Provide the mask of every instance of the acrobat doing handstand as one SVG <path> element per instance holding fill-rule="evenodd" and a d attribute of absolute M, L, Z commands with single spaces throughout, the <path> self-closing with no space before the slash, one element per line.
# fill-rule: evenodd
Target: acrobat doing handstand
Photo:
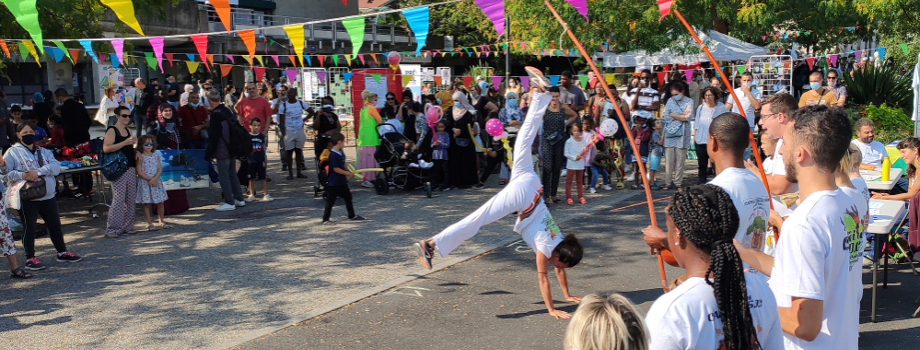
<path fill-rule="evenodd" d="M 528 66 L 533 87 L 531 92 L 532 100 L 528 113 L 515 141 L 511 179 L 507 186 L 477 210 L 433 237 L 418 242 L 414 245 L 424 268 L 431 269 L 432 256 L 436 248 L 443 259 L 464 241 L 476 235 L 481 227 L 500 219 L 506 215 L 516 213 L 518 218 L 514 226 L 514 232 L 521 234 L 522 238 L 536 254 L 536 265 L 541 293 L 549 314 L 557 319 L 567 319 L 572 316 L 568 313 L 554 308 L 548 276 L 548 264 L 553 265 L 566 301 L 579 303 L 581 298 L 569 295 L 566 273 L 566 269 L 577 265 L 582 258 L 583 246 L 573 234 L 563 235 L 542 199 L 542 187 L 540 179 L 534 172 L 531 150 L 531 145 L 540 129 L 544 114 L 552 98 L 551 93 L 544 92 L 548 82 L 541 74 L 532 72 Z"/>

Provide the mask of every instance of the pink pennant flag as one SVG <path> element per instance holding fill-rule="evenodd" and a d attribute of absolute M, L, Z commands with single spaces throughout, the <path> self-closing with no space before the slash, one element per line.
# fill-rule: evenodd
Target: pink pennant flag
<path fill-rule="evenodd" d="M 364 64 L 365 66 L 365 61 L 364 56 L 363 54 L 359 54 L 358 56 L 363 66 Z"/>
<path fill-rule="evenodd" d="M 285 70 L 285 74 L 287 77 L 288 81 L 292 83 L 295 81 L 296 81 L 297 75 L 297 70 L 295 69 L 287 69 Z"/>
<path fill-rule="evenodd" d="M 267 68 L 263 67 L 254 67 L 252 68 L 255 74 L 255 77 L 257 82 L 262 80 L 263 77 Z"/>
<path fill-rule="evenodd" d="M 497 37 L 500 38 L 505 34 L 505 17 L 504 0 L 474 0 L 477 5 L 492 22 L 497 33 Z"/>
<path fill-rule="evenodd" d="M 321 82 L 325 82 L 325 78 L 326 74 L 325 71 L 318 71 L 316 72 L 318 80 Z"/>
<path fill-rule="evenodd" d="M 521 76 L 520 79 L 522 84 L 522 88 L 525 90 L 528 90 L 529 88 L 529 76 Z"/>
<path fill-rule="evenodd" d="M 809 57 L 807 58 L 806 59 L 807 64 L 808 62 L 809 69 L 813 69 L 814 65 L 815 59 L 814 57 Z"/>
<path fill-rule="evenodd" d="M 862 52 L 860 51 L 855 51 L 855 58 L 858 63 L 861 60 Z"/>
<path fill-rule="evenodd" d="M 162 63 L 164 43 L 164 39 L 161 37 L 156 37 L 154 38 L 150 38 L 149 41 L 154 51 L 154 54 L 157 60 L 158 66 L 163 74 L 165 72 L 163 69 Z"/>
<path fill-rule="evenodd" d="M 657 0 L 658 5 L 661 16 L 659 20 L 660 23 L 663 19 L 665 17 L 670 13 L 673 1 L 674 0 Z"/>
<path fill-rule="evenodd" d="M 492 79 L 493 88 L 497 90 L 499 86 L 501 83 L 502 77 L 498 76 L 493 76 Z"/>
<path fill-rule="evenodd" d="M 828 60 L 831 66 L 836 67 L 837 65 L 837 60 L 838 56 L 837 54 L 833 54 L 828 56 Z"/>
<path fill-rule="evenodd" d="M 191 36 L 192 39 L 203 62 L 205 62 L 205 58 L 207 54 L 208 39 L 206 33 L 201 35 L 195 35 Z M 210 66 L 206 64 L 206 67 L 210 73 Z"/>
<path fill-rule="evenodd" d="M 115 53 L 119 63 L 123 65 L 124 65 L 123 55 L 124 51 L 123 44 L 124 44 L 124 40 L 118 39 L 112 41 L 112 45 L 114 49 L 114 53 Z"/>
<path fill-rule="evenodd" d="M 234 61 L 234 59 L 232 55 L 225 55 L 231 62 L 231 64 L 232 64 L 236 63 Z"/>
<path fill-rule="evenodd" d="M 280 67 L 279 56 L 277 55 L 272 55 L 271 57 L 274 61 L 277 64 L 275 65 Z"/>
<path fill-rule="evenodd" d="M 587 7 L 586 0 L 565 0 L 574 7 L 578 12 L 581 15 L 587 20 L 585 21 L 589 21 L 587 14 Z M 670 8 L 670 5 L 667 6 Z"/>
<path fill-rule="evenodd" d="M 688 69 L 683 71 L 684 74 L 688 84 L 690 84 L 692 80 L 693 71 L 692 69 Z"/>
<path fill-rule="evenodd" d="M 762 41 L 766 41 L 766 36 L 761 36 L 762 40 Z"/>

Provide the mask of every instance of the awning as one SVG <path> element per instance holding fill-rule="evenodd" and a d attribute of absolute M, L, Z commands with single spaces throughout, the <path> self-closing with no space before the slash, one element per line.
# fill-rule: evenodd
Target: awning
<path fill-rule="evenodd" d="M 703 52 L 687 55 L 674 55 L 666 48 L 660 52 L 652 54 L 642 51 L 633 51 L 622 53 L 597 53 L 598 57 L 603 58 L 603 65 L 608 68 L 625 67 L 649 67 L 657 65 L 674 64 L 690 64 L 698 62 L 707 62 L 708 59 Z M 767 53 L 766 48 L 747 43 L 715 31 L 710 30 L 708 34 L 700 34 L 700 37 L 710 50 L 715 59 L 719 61 L 731 61 L 742 60 L 747 61 L 752 55 L 762 55 Z M 695 44 L 690 37 L 685 37 L 689 44 Z"/>

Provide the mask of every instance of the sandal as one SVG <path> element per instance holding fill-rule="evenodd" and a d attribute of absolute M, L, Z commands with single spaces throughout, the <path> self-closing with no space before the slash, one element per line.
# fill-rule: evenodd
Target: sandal
<path fill-rule="evenodd" d="M 146 226 L 147 231 L 158 231 L 160 228 L 152 224 L 150 224 Z"/>
<path fill-rule="evenodd" d="M 323 221 L 323 225 L 331 226 L 335 226 L 336 224 L 335 222 L 331 221 Z"/>
<path fill-rule="evenodd" d="M 659 188 L 662 190 L 665 190 L 666 191 L 671 189 L 670 185 L 665 185 Z"/>
<path fill-rule="evenodd" d="M 137 232 L 138 231 L 131 229 L 133 230 L 126 231 L 121 234 L 136 234 Z"/>
<path fill-rule="evenodd" d="M 625 188 L 625 184 L 621 182 L 618 182 L 616 186 L 615 187 L 616 189 L 621 190 Z"/>
<path fill-rule="evenodd" d="M 567 204 L 570 205 L 574 205 L 574 201 L 570 198 L 569 197 L 566 201 Z"/>
<path fill-rule="evenodd" d="M 116 233 L 105 233 L 104 237 L 107 238 L 119 238 L 120 236 Z"/>
<path fill-rule="evenodd" d="M 26 279 L 33 277 L 33 275 L 29 273 L 27 273 L 21 268 L 15 268 L 17 269 L 11 271 L 11 275 L 10 276 L 11 278 Z"/>
<path fill-rule="evenodd" d="M 584 205 L 585 203 L 586 205 L 586 199 L 584 197 L 580 197 L 579 199 L 579 203 Z"/>
<path fill-rule="evenodd" d="M 172 228 L 172 226 L 165 223 L 163 223 L 157 226 L 160 228 L 158 229 L 163 230 Z"/>

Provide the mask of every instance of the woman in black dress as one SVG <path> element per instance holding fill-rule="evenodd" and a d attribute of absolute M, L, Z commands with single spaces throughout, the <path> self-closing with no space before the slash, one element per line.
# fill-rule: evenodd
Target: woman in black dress
<path fill-rule="evenodd" d="M 453 106 L 447 109 L 443 118 L 452 139 L 448 152 L 448 157 L 451 187 L 468 188 L 478 183 L 476 168 L 476 154 L 472 139 L 475 135 L 470 134 L 470 130 L 474 121 L 471 111 L 466 108 L 462 102 L 466 98 L 462 92 L 457 91 L 452 95 Z"/>
<path fill-rule="evenodd" d="M 564 155 L 565 142 L 568 137 L 566 130 L 567 125 L 574 124 L 578 117 L 575 111 L 559 102 L 560 89 L 554 86 L 549 89 L 552 99 L 544 115 L 543 132 L 541 136 L 542 180 L 544 199 L 554 203 L 562 202 L 556 198 L 557 190 L 562 170 L 567 160 Z"/>
<path fill-rule="evenodd" d="M 396 100 L 396 95 L 392 92 L 388 92 L 385 96 L 386 99 L 384 107 L 381 111 L 381 116 L 384 122 L 388 120 L 396 118 L 397 105 Z"/>

